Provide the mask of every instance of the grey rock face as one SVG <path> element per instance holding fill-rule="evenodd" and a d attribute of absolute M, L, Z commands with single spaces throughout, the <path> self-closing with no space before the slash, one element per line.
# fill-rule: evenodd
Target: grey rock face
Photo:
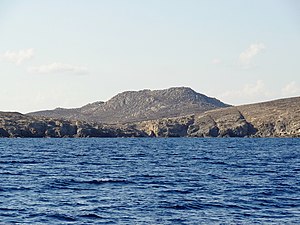
<path fill-rule="evenodd" d="M 212 118 L 212 117 L 208 115 L 204 115 L 204 116 L 196 118 L 194 124 L 190 125 L 187 132 L 188 136 L 195 137 L 217 137 L 219 134 L 219 128 L 218 128 L 216 123 Z"/>
<path fill-rule="evenodd" d="M 136 129 L 142 131 L 148 135 L 146 136 L 153 137 L 183 137 L 187 136 L 188 127 L 192 124 L 194 120 L 194 116 L 186 116 L 188 117 L 171 118 L 167 119 L 155 120 L 145 121 L 137 123 L 136 124 Z"/>
<path fill-rule="evenodd" d="M 23 115 L 19 113 L 8 113 L 0 112 L 0 137 L 9 137 L 13 138 L 18 137 L 28 137 L 32 138 L 47 137 L 55 138 L 72 137 L 144 137 L 148 135 L 143 131 L 138 130 L 132 125 L 106 125 L 94 123 L 88 123 L 79 121 L 55 120 L 48 118 L 37 118 L 30 116 Z"/>
<path fill-rule="evenodd" d="M 27 134 L 30 135 L 31 135 L 35 137 L 44 137 L 46 129 L 47 129 L 47 124 L 43 122 L 37 121 L 39 122 L 33 122 L 28 124 L 27 128 L 29 133 Z"/>
<path fill-rule="evenodd" d="M 184 117 L 174 118 L 166 120 L 158 120 L 143 122 L 139 124 L 141 130 L 143 130 L 148 134 L 152 133 L 156 136 L 175 136 L 173 131 L 170 135 L 168 132 L 170 128 L 176 131 L 177 136 L 200 137 L 300 137 L 300 97 L 296 98 L 283 99 L 274 101 L 242 106 L 225 108 L 208 111 L 197 115 Z"/>

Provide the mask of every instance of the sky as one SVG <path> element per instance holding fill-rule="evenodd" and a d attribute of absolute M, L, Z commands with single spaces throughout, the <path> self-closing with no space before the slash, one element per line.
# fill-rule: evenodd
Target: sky
<path fill-rule="evenodd" d="M 186 86 L 206 95 L 217 98 L 229 104 L 238 105 L 300 95 L 300 1 L 294 0 L 129 0 L 0 0 L 0 111 L 16 111 L 24 113 L 45 109 L 52 109 L 58 107 L 73 108 L 97 101 L 106 101 L 118 93 L 129 90 L 158 89 Z"/>

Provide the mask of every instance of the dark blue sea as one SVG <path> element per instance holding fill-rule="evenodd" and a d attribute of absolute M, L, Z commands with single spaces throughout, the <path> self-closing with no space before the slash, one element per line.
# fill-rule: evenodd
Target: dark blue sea
<path fill-rule="evenodd" d="M 0 224 L 300 224 L 300 139 L 281 138 L 255 139 L 214 138 L 210 139 L 184 138 L 153 139 L 147 138 L 123 138 L 118 139 L 0 139 Z"/>

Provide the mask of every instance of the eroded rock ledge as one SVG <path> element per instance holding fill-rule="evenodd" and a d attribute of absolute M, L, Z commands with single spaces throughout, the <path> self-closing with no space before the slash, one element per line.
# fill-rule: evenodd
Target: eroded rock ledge
<path fill-rule="evenodd" d="M 148 121 L 142 122 L 138 124 L 138 128 L 153 136 L 164 137 L 176 136 L 201 137 L 300 137 L 300 97 L 293 98 L 283 99 L 267 102 L 213 110 L 200 114 L 177 118 Z"/>
<path fill-rule="evenodd" d="M 247 122 L 243 115 L 235 108 L 229 108 L 225 111 L 222 111 L 222 115 L 218 115 L 221 113 L 218 111 L 208 112 L 201 115 L 193 115 L 186 117 L 180 118 L 166 119 L 154 121 L 146 121 L 139 124 L 138 127 L 139 129 L 144 131 L 148 134 L 159 137 L 225 137 L 251 137 L 256 135 L 257 130 L 251 123 Z"/>
<path fill-rule="evenodd" d="M 54 137 L 58 138 L 65 137 L 300 137 L 300 97 L 255 104 L 225 108 L 208 111 L 203 113 L 173 118 L 168 118 L 131 123 L 110 125 L 97 123 L 89 123 L 81 121 L 60 120 L 43 117 L 36 117 L 10 112 L 0 112 L 0 137 Z"/>
<path fill-rule="evenodd" d="M 5 113 L 1 112 L 0 115 L 0 137 L 34 137 L 38 138 L 45 137 L 61 138 L 64 137 L 142 137 L 146 136 L 145 132 L 133 129 L 129 126 L 120 125 L 118 126 L 109 126 L 101 124 L 92 123 L 88 123 L 80 121 L 74 121 L 60 120 L 48 118 L 37 118 L 29 116 L 24 115 L 19 113 Z"/>

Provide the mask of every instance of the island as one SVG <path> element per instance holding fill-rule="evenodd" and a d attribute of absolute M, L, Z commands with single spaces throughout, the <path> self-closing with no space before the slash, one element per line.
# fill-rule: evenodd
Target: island
<path fill-rule="evenodd" d="M 67 109 L 61 108 L 24 114 L 16 112 L 0 112 L 0 137 L 13 138 L 19 137 L 30 138 L 42 138 L 47 137 L 51 138 L 115 137 L 300 137 L 300 97 L 296 97 L 238 106 L 232 106 L 221 101 L 196 92 L 190 88 L 184 87 L 179 87 L 162 90 L 153 90 L 129 91 L 118 94 L 106 102 L 100 101 L 88 104 L 80 108 Z"/>

